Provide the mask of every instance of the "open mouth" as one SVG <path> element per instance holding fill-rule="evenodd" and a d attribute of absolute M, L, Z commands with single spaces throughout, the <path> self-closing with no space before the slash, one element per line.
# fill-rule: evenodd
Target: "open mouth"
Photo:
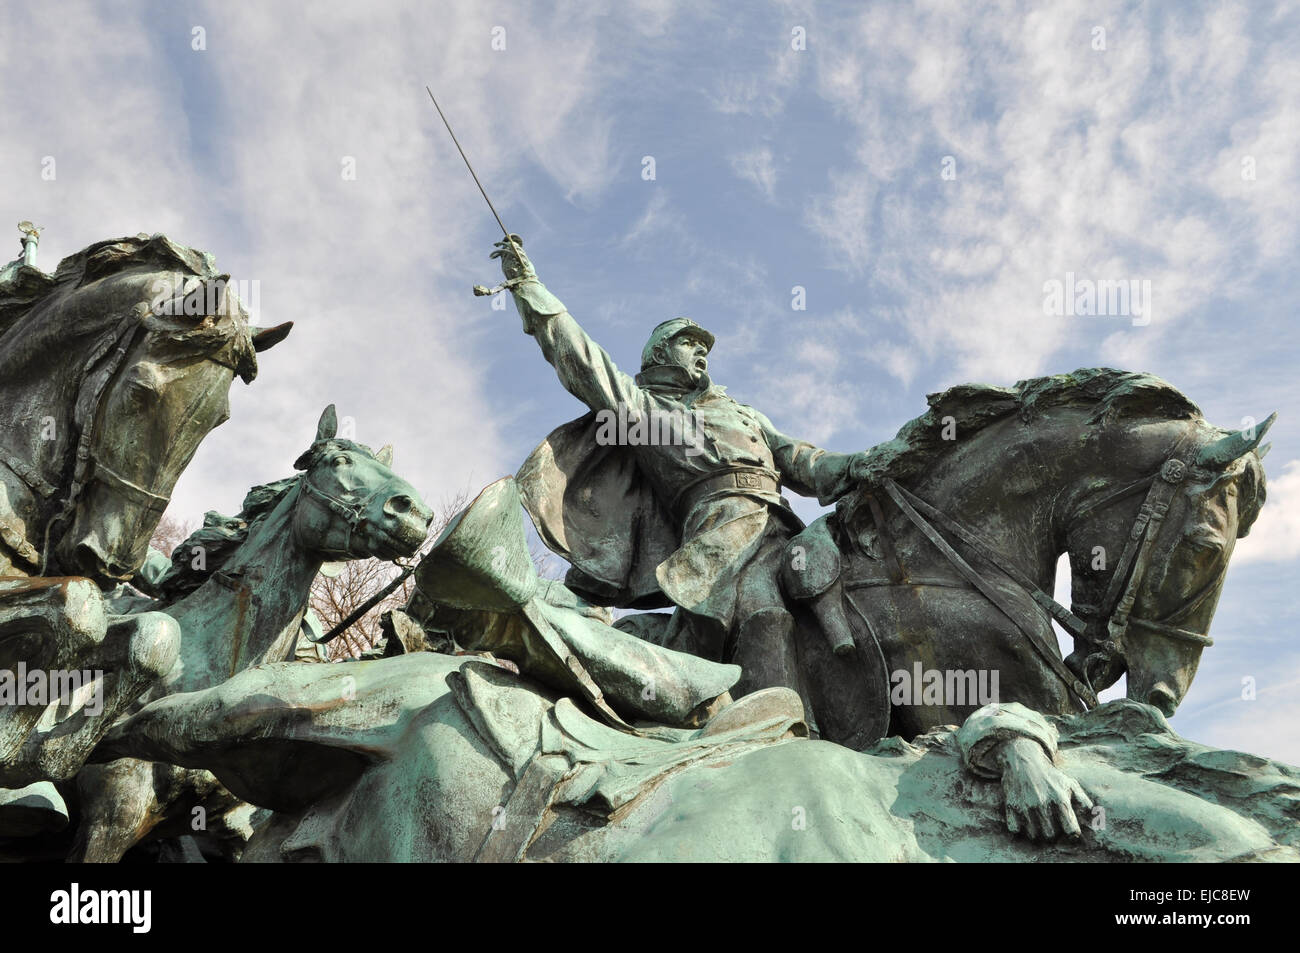
<path fill-rule="evenodd" d="M 377 527 L 371 526 L 368 538 L 369 547 L 373 555 L 379 558 L 389 560 L 399 557 L 407 557 L 412 555 L 419 549 L 420 541 L 413 542 L 407 538 L 403 538 Z"/>
<path fill-rule="evenodd" d="M 700 358 L 695 361 L 695 369 L 696 369 L 702 372 L 707 370 L 707 362 L 704 358 Z"/>

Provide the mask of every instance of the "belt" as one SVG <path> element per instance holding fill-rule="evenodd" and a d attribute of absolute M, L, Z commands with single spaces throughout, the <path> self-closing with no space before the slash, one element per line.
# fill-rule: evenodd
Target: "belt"
<path fill-rule="evenodd" d="M 760 467 L 734 466 L 693 479 L 680 488 L 670 503 L 669 509 L 680 518 L 684 519 L 699 500 L 712 493 L 723 490 L 767 492 L 780 495 L 780 483 L 778 473 Z"/>

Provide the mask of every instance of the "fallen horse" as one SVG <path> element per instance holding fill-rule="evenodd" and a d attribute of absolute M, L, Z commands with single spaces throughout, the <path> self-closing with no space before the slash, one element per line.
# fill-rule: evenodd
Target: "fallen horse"
<path fill-rule="evenodd" d="M 748 716 L 732 727 L 716 719 L 703 729 L 661 729 L 652 736 L 627 734 L 589 716 L 571 700 L 479 659 L 418 652 L 381 660 L 324 666 L 276 663 L 259 666 L 202 692 L 168 696 L 114 727 L 93 757 L 96 761 L 128 756 L 211 770 L 235 795 L 276 812 L 255 832 L 242 857 L 249 861 L 1300 861 L 1300 770 L 1248 754 L 1216 750 L 1177 737 L 1154 706 L 1116 700 L 1082 715 L 1044 718 L 1016 703 L 979 710 L 961 729 L 939 728 L 910 741 L 886 738 L 864 752 L 805 738 L 794 693 L 775 688 L 748 696 Z M 1092 793 L 1076 838 L 1014 836 L 1005 825 L 1015 782 L 982 774 L 981 757 L 1006 728 L 1000 720 L 1031 727 L 1065 772 Z"/>

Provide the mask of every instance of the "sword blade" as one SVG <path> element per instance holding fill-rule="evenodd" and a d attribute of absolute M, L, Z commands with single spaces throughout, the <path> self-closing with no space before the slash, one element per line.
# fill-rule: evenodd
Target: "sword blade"
<path fill-rule="evenodd" d="M 448 121 L 440 107 L 430 88 L 426 85 L 426 90 L 461 156 L 475 183 L 492 213 L 508 242 L 514 247 L 514 242 L 478 178 Z"/>

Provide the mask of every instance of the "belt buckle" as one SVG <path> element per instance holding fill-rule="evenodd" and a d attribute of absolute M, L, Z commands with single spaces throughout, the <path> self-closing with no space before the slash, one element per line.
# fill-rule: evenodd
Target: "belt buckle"
<path fill-rule="evenodd" d="M 751 472 L 738 472 L 734 474 L 736 488 L 755 489 L 761 488 L 761 478 L 759 474 Z"/>

